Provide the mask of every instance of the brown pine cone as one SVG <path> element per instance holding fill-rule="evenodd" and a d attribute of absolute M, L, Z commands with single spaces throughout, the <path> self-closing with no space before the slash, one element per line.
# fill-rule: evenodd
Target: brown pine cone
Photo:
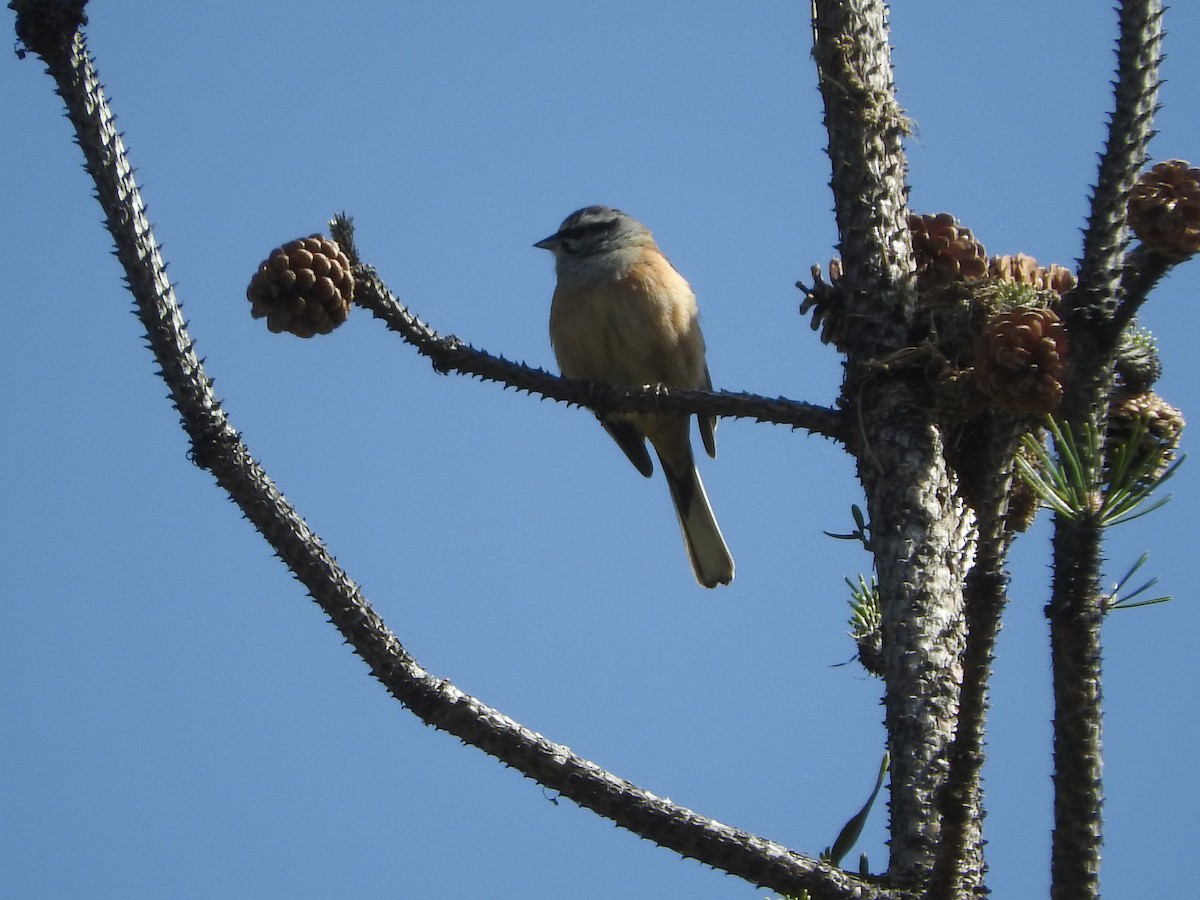
<path fill-rule="evenodd" d="M 935 215 L 909 214 L 908 223 L 912 237 L 918 289 L 924 290 L 957 281 L 979 278 L 987 275 L 987 256 L 983 245 L 975 239 L 970 229 L 960 226 L 951 214 L 942 213 Z"/>
<path fill-rule="evenodd" d="M 269 330 L 275 333 L 287 331 L 305 338 L 330 332 L 346 320 L 353 295 L 354 284 L 349 261 L 336 242 L 319 234 L 290 241 L 276 249 L 260 264 L 247 289 L 247 298 L 251 301 L 253 318 L 266 318 Z"/>
<path fill-rule="evenodd" d="M 988 323 L 975 345 L 975 369 L 978 388 L 1005 411 L 1020 414 L 1045 414 L 1057 408 L 1063 393 L 1062 379 L 1066 371 L 1067 340 L 1064 327 L 1057 315 L 1048 309 L 1019 307 L 1006 313 L 996 315 Z"/>
<path fill-rule="evenodd" d="M 1200 251 L 1200 169 L 1190 167 L 1188 162 L 1181 160 L 1169 160 L 1155 165 L 1140 176 L 1131 193 L 1128 204 L 1128 220 L 1130 227 L 1146 247 L 1173 260 L 1183 260 Z"/>
<path fill-rule="evenodd" d="M 1174 460 L 1185 422 L 1181 411 L 1169 404 L 1154 392 L 1140 392 L 1118 391 L 1111 397 L 1105 441 L 1105 464 L 1108 469 L 1116 449 L 1129 443 L 1138 427 L 1143 430 L 1138 450 L 1155 457 L 1155 462 L 1147 476 L 1149 481 L 1162 475 Z"/>
<path fill-rule="evenodd" d="M 1055 263 L 1047 267 L 1040 266 L 1034 258 L 1025 254 L 991 257 L 988 264 L 988 276 L 999 281 L 1030 285 L 1037 290 L 1050 290 L 1062 295 L 1075 286 L 1075 275 L 1068 269 Z"/>

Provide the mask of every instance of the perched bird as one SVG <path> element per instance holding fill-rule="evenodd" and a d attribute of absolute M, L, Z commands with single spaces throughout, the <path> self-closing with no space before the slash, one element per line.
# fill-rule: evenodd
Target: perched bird
<path fill-rule="evenodd" d="M 533 245 L 554 252 L 557 278 L 550 314 L 550 338 L 563 376 L 630 388 L 654 384 L 683 389 L 712 389 L 695 297 L 689 285 L 664 256 L 646 226 L 618 210 L 598 205 L 576 211 L 565 219 L 557 232 Z M 643 476 L 650 477 L 654 468 L 645 443 L 648 437 L 662 465 L 697 582 L 709 589 L 732 581 L 735 566 L 713 513 L 695 464 L 689 436 L 690 416 L 678 413 L 622 413 L 600 416 L 600 422 Z M 715 458 L 715 417 L 697 417 L 705 450 Z"/>

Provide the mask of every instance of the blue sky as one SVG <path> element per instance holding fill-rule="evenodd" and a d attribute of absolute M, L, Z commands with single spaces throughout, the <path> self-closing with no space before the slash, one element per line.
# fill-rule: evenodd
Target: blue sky
<path fill-rule="evenodd" d="M 796 280 L 833 255 L 835 236 L 805 3 L 454 4 L 224 3 L 94 3 L 89 35 L 200 351 L 236 429 L 421 663 L 525 724 L 657 794 L 815 855 L 868 795 L 882 749 L 878 685 L 851 664 L 844 579 L 869 569 L 866 554 L 821 532 L 849 530 L 858 492 L 850 462 L 829 442 L 777 427 L 726 421 L 718 431 L 719 458 L 700 466 L 739 570 L 733 587 L 709 594 L 693 584 L 662 480 L 644 482 L 586 413 L 458 377 L 442 377 L 360 309 L 332 337 L 303 342 L 251 321 L 243 289 L 272 246 L 317 230 L 340 209 L 355 216 L 361 253 L 424 320 L 492 352 L 552 368 L 546 329 L 553 261 L 532 246 L 577 206 L 606 202 L 643 219 L 698 293 L 716 387 L 832 403 L 840 364 L 797 314 Z M 9 303 L 0 339 L 0 563 L 5 571 L 0 671 L 5 760 L 0 777 L 0 895 L 26 897 L 752 897 L 762 892 L 622 832 L 418 721 L 389 698 L 206 474 L 195 468 L 142 338 L 59 102 L 37 59 L 0 58 Z M 995 253 L 1027 252 L 1048 263 L 1074 260 L 1110 105 L 1115 16 L 1107 4 L 926 2 L 893 12 L 899 98 L 918 126 L 909 146 L 913 209 L 954 212 Z M 1180 896 L 1198 836 L 1195 557 L 1200 478 L 1188 463 L 1166 509 L 1111 533 L 1111 580 L 1149 548 L 1148 571 L 1176 603 L 1112 616 L 1106 625 L 1106 888 L 1112 896 Z M 1047 660 L 1048 522 L 1041 520 L 1014 548 L 1012 600 L 998 650 L 987 773 L 989 858 L 996 897 L 1044 896 L 1048 880 L 1050 711 Z M 1171 9 L 1155 158 L 1200 158 L 1200 73 L 1188 54 L 1200 41 L 1200 9 Z M 1161 339 L 1165 398 L 1195 416 L 1196 262 L 1181 266 L 1155 293 L 1142 319 Z M 877 868 L 885 861 L 884 811 L 876 810 L 861 845 Z"/>

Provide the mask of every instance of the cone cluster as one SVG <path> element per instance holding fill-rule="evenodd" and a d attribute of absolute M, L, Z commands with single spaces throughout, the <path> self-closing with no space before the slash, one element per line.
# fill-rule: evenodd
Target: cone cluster
<path fill-rule="evenodd" d="M 1045 267 L 1038 264 L 1036 259 L 1025 254 L 1017 254 L 993 257 L 989 260 L 987 275 L 997 281 L 1028 285 L 1037 290 L 1051 290 L 1062 296 L 1075 286 L 1075 276 L 1068 268 L 1055 264 Z"/>
<path fill-rule="evenodd" d="M 988 262 L 985 248 L 973 235 L 970 229 L 959 225 L 953 216 L 946 212 L 934 215 L 909 214 L 908 219 L 914 252 L 918 290 L 924 290 L 953 282 L 983 277 L 988 274 Z"/>
<path fill-rule="evenodd" d="M 1130 227 L 1146 247 L 1173 260 L 1183 260 L 1200 251 L 1200 169 L 1193 168 L 1184 160 L 1169 160 L 1157 164 L 1142 174 L 1132 190 L 1128 204 L 1128 220 Z"/>
<path fill-rule="evenodd" d="M 1146 454 L 1154 461 L 1146 474 L 1145 480 L 1150 481 L 1162 476 L 1174 460 L 1185 423 L 1182 412 L 1152 391 L 1138 392 L 1122 390 L 1113 394 L 1110 402 L 1105 443 L 1106 455 L 1127 444 L 1140 432 L 1139 455 Z"/>
<path fill-rule="evenodd" d="M 1051 412 L 1058 406 L 1063 394 L 1062 379 L 1066 372 L 1067 341 L 1063 324 L 1052 310 L 1041 308 L 1020 307 L 992 317 L 975 346 L 975 372 L 979 389 L 1002 408 L 1012 413 L 1042 415 Z"/>
<path fill-rule="evenodd" d="M 930 307 L 961 301 L 984 310 L 993 304 L 987 283 L 1025 286 L 1036 292 L 1054 292 L 1061 297 L 1075 286 L 1075 277 L 1071 270 L 1059 265 L 1041 266 L 1033 257 L 1023 254 L 989 257 L 983 244 L 949 213 L 909 214 L 908 221 L 913 246 L 918 304 Z M 819 267 L 813 267 L 814 286 L 810 289 L 799 283 L 806 296 L 800 307 L 801 314 L 812 314 L 812 329 L 821 331 L 821 341 L 839 346 L 846 337 L 841 286 L 842 262 L 835 258 L 830 262 L 828 282 L 821 278 Z"/>
<path fill-rule="evenodd" d="M 319 234 L 291 241 L 276 249 L 260 264 L 247 289 L 253 318 L 266 318 L 269 330 L 275 333 L 286 331 L 305 338 L 328 333 L 345 321 L 348 315 L 354 287 L 349 260 L 336 242 Z"/>

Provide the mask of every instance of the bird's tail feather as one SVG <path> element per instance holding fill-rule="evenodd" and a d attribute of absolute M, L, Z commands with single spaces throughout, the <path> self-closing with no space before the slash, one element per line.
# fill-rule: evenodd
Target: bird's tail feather
<path fill-rule="evenodd" d="M 696 579 L 703 587 L 714 588 L 720 584 L 730 584 L 734 575 L 734 563 L 713 513 L 699 474 L 694 465 L 682 473 L 673 471 L 664 463 L 664 469 L 682 533 Z"/>

